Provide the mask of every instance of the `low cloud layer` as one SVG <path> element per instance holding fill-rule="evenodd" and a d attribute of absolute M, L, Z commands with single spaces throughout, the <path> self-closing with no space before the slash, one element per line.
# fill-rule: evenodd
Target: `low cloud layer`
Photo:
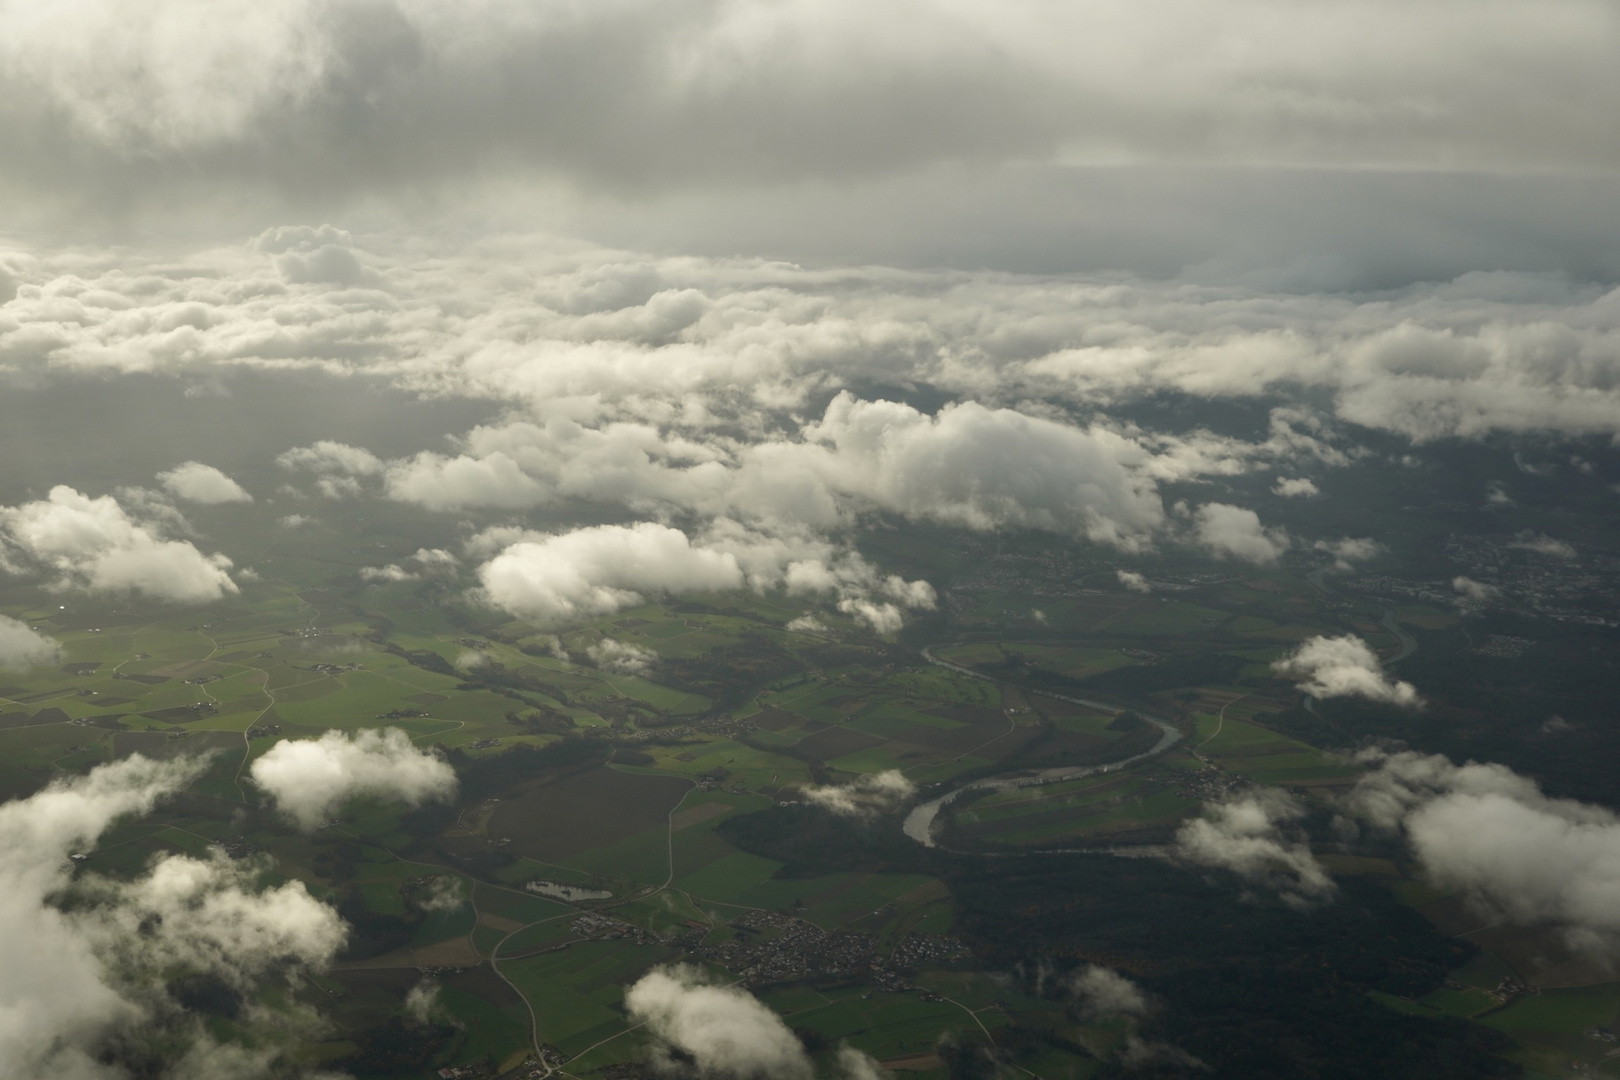
<path fill-rule="evenodd" d="M 202 1076 L 246 1080 L 285 1074 L 278 1047 L 297 1020 L 295 1010 L 278 1017 L 250 1009 L 239 1021 L 255 1036 L 254 1048 L 216 1043 L 199 1019 L 178 1007 L 164 982 L 176 970 L 212 975 L 238 991 L 250 991 L 264 979 L 292 977 L 330 962 L 346 933 L 334 910 L 312 899 L 298 880 L 262 891 L 254 884 L 263 867 L 242 867 L 223 857 L 162 856 L 132 881 L 115 881 L 73 874 L 69 854 L 90 848 L 119 819 L 148 812 L 158 800 L 177 791 L 201 773 L 201 763 L 184 759 L 156 762 L 136 756 L 54 784 L 34 796 L 0 805 L 0 1074 L 19 1077 L 58 1076 L 81 1080 L 118 1080 L 128 1074 L 117 1062 L 124 1047 L 159 1037 L 167 1048 L 159 1080 L 187 1080 Z M 63 909 L 53 905 L 64 897 L 73 902 Z"/>
<path fill-rule="evenodd" d="M 334 730 L 312 740 L 282 740 L 254 761 L 250 771 L 253 781 L 273 799 L 278 809 L 303 829 L 313 829 L 327 819 L 349 798 L 365 796 L 400 802 L 410 806 L 453 797 L 457 785 L 454 770 L 442 760 L 416 747 L 406 733 L 396 728 L 367 729 L 350 734 Z"/>
<path fill-rule="evenodd" d="M 1358 697 L 1408 708 L 1421 708 L 1423 701 L 1412 684 L 1390 678 L 1384 671 L 1377 655 L 1364 640 L 1352 634 L 1337 637 L 1315 636 L 1305 641 L 1293 652 L 1272 663 L 1272 670 L 1279 675 L 1293 679 L 1303 692 L 1319 698 Z"/>
<path fill-rule="evenodd" d="M 1603 807 L 1546 796 L 1535 782 L 1501 765 L 1470 762 L 1459 767 L 1443 756 L 1407 752 L 1387 754 L 1374 751 L 1362 756 L 1375 770 L 1358 782 L 1346 800 L 1347 810 L 1376 827 L 1403 832 L 1425 874 L 1439 887 L 1463 891 L 1485 915 L 1527 926 L 1548 925 L 1560 928 L 1576 953 L 1612 964 L 1620 963 L 1620 816 Z"/>
<path fill-rule="evenodd" d="M 895 809 L 915 795 L 917 787 L 899 769 L 890 769 L 876 773 L 863 775 L 845 785 L 811 785 L 801 789 L 802 796 L 811 803 L 841 816 L 862 818 L 871 817 Z"/>
<path fill-rule="evenodd" d="M 10 669 L 15 670 L 50 664 L 59 661 L 62 654 L 59 642 L 30 628 L 27 624 L 0 614 L 0 669 Z"/>
<path fill-rule="evenodd" d="M 42 500 L 0 509 L 0 568 L 17 575 L 47 574 L 52 588 L 100 593 L 135 593 L 150 599 L 186 604 L 209 603 L 239 592 L 228 573 L 232 561 L 221 554 L 204 555 L 191 541 L 165 538 L 166 529 L 175 523 L 172 505 L 167 515 L 138 518 L 111 496 L 92 498 L 68 486 L 57 486 Z"/>
<path fill-rule="evenodd" d="M 1207 805 L 1204 816 L 1190 820 L 1177 832 L 1176 853 L 1191 863 L 1225 869 L 1253 883 L 1275 890 L 1286 900 L 1299 905 L 1333 896 L 1337 886 L 1314 857 L 1304 837 L 1292 833 L 1291 826 L 1305 815 L 1304 806 L 1283 790 L 1260 788 L 1227 802 Z"/>
<path fill-rule="evenodd" d="M 816 271 L 763 260 L 660 258 L 531 235 L 436 247 L 375 234 L 344 248 L 378 275 L 373 285 L 288 279 L 263 252 L 244 247 L 99 260 L 81 252 L 12 250 L 4 256 L 17 291 L 0 322 L 0 365 L 30 373 L 88 371 L 197 373 L 268 364 L 383 376 L 410 387 L 508 401 L 526 410 L 533 432 L 498 423 L 448 455 L 437 445 L 395 463 L 398 496 L 461 506 L 478 491 L 509 506 L 593 487 L 546 464 L 547 457 L 617 465 L 595 476 L 640 489 L 660 469 L 683 475 L 710 460 L 740 469 L 748 447 L 698 435 L 729 418 L 764 437 L 793 409 L 805 418 L 790 434 L 816 434 L 819 453 L 795 452 L 783 498 L 795 492 L 804 456 L 855 495 L 931 516 L 1075 521 L 1087 506 L 1128 532 L 1154 513 L 1103 464 L 1090 476 L 1049 472 L 1050 456 L 1113 454 L 1111 439 L 1082 425 L 1067 433 L 1039 423 L 1172 392 L 1232 401 L 1285 398 L 1292 413 L 1382 430 L 1415 442 L 1498 433 L 1615 434 L 1620 431 L 1620 392 L 1609 342 L 1617 324 L 1612 291 L 1535 274 L 1484 273 L 1404 289 L 1374 302 L 1332 293 L 1270 292 L 1255 283 L 1210 287 L 1132 279 L 907 271 L 869 267 Z M 1263 450 L 1181 430 L 1178 443 L 1140 442 L 1129 469 L 1163 474 L 1194 464 L 1292 475 L 1347 451 L 1297 416 Z M 282 456 L 283 465 L 335 496 L 382 484 L 389 465 L 367 450 L 326 440 Z M 822 412 L 836 390 L 864 383 L 926 385 L 975 407 L 927 412 L 857 399 Z M 982 494 L 918 457 L 927 448 L 949 452 L 975 476 L 1022 452 L 1031 471 Z M 469 489 L 464 495 L 437 481 L 452 462 Z M 989 445 L 983 465 L 955 448 Z"/>
<path fill-rule="evenodd" d="M 205 505 L 253 502 L 253 497 L 234 480 L 218 469 L 195 461 L 188 461 L 170 470 L 158 474 L 157 479 L 170 494 L 177 498 Z"/>

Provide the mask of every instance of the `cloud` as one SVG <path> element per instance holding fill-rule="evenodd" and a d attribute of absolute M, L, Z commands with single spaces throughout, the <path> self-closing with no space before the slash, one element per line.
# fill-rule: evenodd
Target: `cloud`
<path fill-rule="evenodd" d="M 1516 502 L 1507 492 L 1503 483 L 1498 480 L 1492 480 L 1486 484 L 1486 504 L 1488 508 L 1506 508 L 1516 506 Z"/>
<path fill-rule="evenodd" d="M 874 601 L 865 597 L 846 597 L 838 602 L 837 607 L 839 611 L 852 617 L 865 624 L 878 634 L 891 635 L 899 632 L 904 626 L 904 617 L 899 607 L 891 603 Z"/>
<path fill-rule="evenodd" d="M 1133 1032 L 1127 1035 L 1119 1057 L 1128 1069 L 1133 1070 L 1151 1066 L 1168 1066 L 1177 1070 L 1194 1069 L 1201 1071 L 1209 1071 L 1211 1067 L 1200 1059 L 1169 1043 L 1145 1040 Z"/>
<path fill-rule="evenodd" d="M 1287 836 L 1284 827 L 1304 816 L 1304 808 L 1295 797 L 1276 789 L 1259 788 L 1228 802 L 1206 805 L 1204 816 L 1187 821 L 1176 834 L 1176 853 L 1194 864 L 1223 868 L 1253 882 L 1276 889 L 1286 902 L 1301 904 L 1331 896 L 1337 888 L 1302 839 Z"/>
<path fill-rule="evenodd" d="M 1069 978 L 1069 990 L 1078 999 L 1082 1018 L 1091 1023 L 1125 1020 L 1129 1026 L 1122 1044 L 1115 1048 L 1116 1057 L 1129 1070 L 1156 1065 L 1207 1070 L 1208 1066 L 1197 1058 L 1168 1043 L 1144 1040 L 1135 1028 L 1153 1010 L 1154 1004 L 1143 990 L 1129 979 L 1106 967 L 1089 964 L 1075 970 Z"/>
<path fill-rule="evenodd" d="M 899 769 L 889 769 L 875 773 L 863 775 L 844 785 L 810 785 L 801 789 L 802 796 L 809 802 L 840 816 L 866 818 L 891 811 L 916 795 L 916 786 Z"/>
<path fill-rule="evenodd" d="M 1167 0 L 1133 4 L 1096 0 L 1058 8 L 1017 0 L 996 14 L 930 2 L 887 13 L 845 2 L 681 6 L 637 2 L 556 10 L 486 3 L 453 18 L 433 4 L 296 1 L 265 8 L 235 1 L 220 23 L 199 29 L 180 0 L 146 4 L 135 18 L 105 0 L 64 13 L 3 13 L 6 112 L 0 132 L 18 151 L 3 174 L 13 185 L 102 193 L 115 162 L 131 172 L 121 185 L 153 196 L 167 183 L 177 201 L 203 181 L 335 196 L 442 182 L 459 188 L 487 173 L 569 177 L 578 186 L 623 191 L 914 172 L 930 164 L 1031 162 L 1265 165 L 1499 172 L 1539 160 L 1549 172 L 1605 172 L 1620 151 L 1597 111 L 1570 103 L 1611 99 L 1617 87 L 1603 46 L 1614 25 L 1605 6 L 1557 0 L 1534 17 L 1514 5 L 1484 9 L 1459 3 L 1284 9 L 1253 0 L 1228 5 L 1219 17 Z M 340 240 L 294 233 L 287 246 L 343 249 Z"/>
<path fill-rule="evenodd" d="M 1129 591 L 1147 594 L 1152 592 L 1152 585 L 1141 573 L 1124 570 L 1116 570 L 1116 576 L 1121 585 Z"/>
<path fill-rule="evenodd" d="M 801 633 L 816 634 L 826 634 L 830 631 L 821 621 L 811 614 L 806 614 L 797 617 L 786 623 L 784 627 L 788 631 Z"/>
<path fill-rule="evenodd" d="M 1150 1011 L 1150 1002 L 1144 991 L 1131 980 L 1108 968 L 1093 964 L 1074 970 L 1069 980 L 1069 991 L 1080 1001 L 1083 1012 L 1091 1020 L 1106 1020 L 1122 1017 L 1142 1017 Z"/>
<path fill-rule="evenodd" d="M 1199 507 L 1193 514 L 1195 533 L 1198 542 L 1219 558 L 1234 558 L 1260 565 L 1272 565 L 1292 546 L 1286 530 L 1264 528 L 1254 511 L 1223 503 L 1208 503 Z"/>
<path fill-rule="evenodd" d="M 636 606 L 651 597 L 698 591 L 783 588 L 794 594 L 833 593 L 841 609 L 888 633 L 900 627 L 905 609 L 933 608 L 936 594 L 928 583 L 882 574 L 855 553 L 841 550 L 828 541 L 805 533 L 762 534 L 721 518 L 695 542 L 682 530 L 648 521 L 632 526 L 592 526 L 556 536 L 502 528 L 479 534 L 469 543 L 472 551 L 486 551 L 500 542 L 509 545 L 477 570 L 485 595 L 494 606 L 542 625 L 556 626 Z"/>
<path fill-rule="evenodd" d="M 418 580 L 420 576 L 404 569 L 397 564 L 388 564 L 381 567 L 362 567 L 358 572 L 360 578 L 364 581 L 376 583 L 395 583 Z"/>
<path fill-rule="evenodd" d="M 302 226 L 284 226 L 266 230 L 252 243 L 255 249 L 271 256 L 271 261 L 280 277 L 289 284 L 319 283 L 346 286 L 378 283 L 378 277 L 363 267 L 351 248 L 351 239 L 348 233 L 327 224 L 317 228 Z"/>
<path fill-rule="evenodd" d="M 294 514 L 286 515 L 279 519 L 279 523 L 285 528 L 292 529 L 298 528 L 313 521 L 314 519 L 305 515 Z"/>
<path fill-rule="evenodd" d="M 194 461 L 188 461 L 173 469 L 158 474 L 157 478 L 174 497 L 206 505 L 251 502 L 254 498 L 235 481 L 216 468 Z"/>
<path fill-rule="evenodd" d="M 988 530 L 1007 527 L 1042 528 L 1130 548 L 1140 547 L 1163 518 L 1154 483 L 1132 467 L 1158 459 L 1136 443 L 1115 434 L 970 402 L 946 406 L 933 415 L 893 401 L 865 401 L 845 391 L 833 397 L 818 420 L 744 444 L 677 436 L 646 424 L 612 423 L 593 429 L 567 418 L 552 418 L 543 425 L 522 421 L 474 429 L 464 438 L 465 452 L 453 457 L 427 452 L 388 466 L 389 497 L 441 510 L 481 507 L 520 509 L 567 497 L 616 502 L 638 509 L 671 506 L 711 516 L 732 516 L 771 528 L 839 526 L 865 511 L 878 510 L 907 518 Z"/>
<path fill-rule="evenodd" d="M 52 587 L 99 593 L 135 593 L 157 600 L 187 604 L 209 603 L 239 592 L 227 572 L 232 562 L 222 554 L 204 556 L 191 542 L 163 539 L 159 523 L 137 521 L 111 496 L 92 498 L 66 486 L 53 487 L 46 499 L 11 507 L 0 507 L 0 567 L 19 574 L 38 568 L 58 575 Z"/>
<path fill-rule="evenodd" d="M 422 567 L 424 573 L 439 575 L 451 575 L 455 573 L 461 561 L 449 550 L 420 548 L 413 554 L 412 559 Z"/>
<path fill-rule="evenodd" d="M 60 643 L 51 637 L 38 633 L 23 622 L 0 614 L 0 669 L 24 669 L 58 662 L 62 655 Z"/>
<path fill-rule="evenodd" d="M 1289 498 L 1318 496 L 1320 492 L 1316 484 L 1308 478 L 1290 478 L 1278 477 L 1277 481 L 1272 490 L 1274 494 Z"/>
<path fill-rule="evenodd" d="M 1564 560 L 1573 560 L 1579 556 L 1573 545 L 1542 534 L 1528 530 L 1518 535 L 1509 547 L 1530 551 L 1534 553 Z"/>
<path fill-rule="evenodd" d="M 367 374 L 434 395 L 454 394 L 522 406 L 521 415 L 471 431 L 454 453 L 425 460 L 425 493 L 434 467 L 504 452 L 542 490 L 604 500 L 663 499 L 724 514 L 734 472 L 741 504 L 823 525 L 841 510 L 827 499 L 866 499 L 895 485 L 841 474 L 832 445 L 802 448 L 808 428 L 853 435 L 877 422 L 907 432 L 906 445 L 989 438 L 1004 454 L 1092 441 L 1143 482 L 1259 470 L 1293 473 L 1303 460 L 1341 465 L 1356 455 L 1331 424 L 1366 426 L 1414 442 L 1502 433 L 1620 434 L 1620 385 L 1607 348 L 1616 300 L 1612 289 L 1539 273 L 1478 273 L 1403 287 L 1375 300 L 1315 289 L 1270 289 L 1254 275 L 1217 286 L 1148 278 L 912 270 L 843 264 L 811 269 L 771 260 L 652 255 L 511 232 L 429 244 L 415 229 L 351 239 L 386 280 L 387 291 L 286 283 L 249 247 L 188 251 L 183 268 L 167 253 L 123 253 L 114 261 L 51 244 L 17 256 L 17 292 L 0 327 L 0 358 L 19 371 L 191 372 L 202 378 L 239 366 L 303 367 L 339 375 Z M 1192 432 L 1137 431 L 1096 411 L 1168 394 L 1271 405 L 1272 429 L 1255 442 Z M 286 467 L 314 472 L 318 487 L 336 498 L 361 491 L 388 467 L 370 451 L 328 440 L 281 455 Z M 1002 496 L 977 499 L 936 478 L 913 511 L 995 516 L 998 504 L 1042 492 L 1068 497 L 1082 485 L 1044 468 L 1039 466 Z M 978 407 L 960 416 L 868 401 L 826 412 L 819 406 L 842 387 L 921 385 Z M 1154 511 L 1099 472 L 1097 512 L 1130 529 Z M 1067 530 L 1081 508 L 1049 500 L 1021 516 L 1052 516 Z M 1078 439 L 1012 420 L 1003 409 L 1075 428 Z M 850 461 L 869 453 L 849 442 Z M 898 469 L 907 459 L 877 453 Z M 733 438 L 711 437 L 729 422 Z"/>
<path fill-rule="evenodd" d="M 539 540 L 515 543 L 478 569 L 479 578 L 491 603 L 518 616 L 548 626 L 608 613 L 641 603 L 646 595 L 741 588 L 745 580 L 734 554 L 693 546 L 684 532 L 648 521 L 634 526 L 597 526 Z"/>
<path fill-rule="evenodd" d="M 408 991 L 404 1001 L 403 1010 L 407 1017 L 419 1024 L 427 1024 L 443 1013 L 439 998 L 439 985 L 425 977 Z"/>
<path fill-rule="evenodd" d="M 333 473 L 357 476 L 379 475 L 385 469 L 384 463 L 368 450 L 329 440 L 320 440 L 310 446 L 291 449 L 277 456 L 276 462 L 281 468 L 291 471 L 301 470 L 319 473 Z"/>
<path fill-rule="evenodd" d="M 1306 640 L 1293 652 L 1273 662 L 1272 672 L 1295 680 L 1300 689 L 1318 698 L 1359 697 L 1409 708 L 1421 708 L 1423 703 L 1416 690 L 1410 683 L 1390 679 L 1384 672 L 1378 656 L 1362 638 L 1352 634 L 1337 637 L 1315 636 Z"/>
<path fill-rule="evenodd" d="M 587 647 L 586 654 L 598 667 L 610 671 L 625 674 L 643 674 L 657 662 L 658 655 L 655 651 L 619 641 L 605 636 L 601 641 Z"/>
<path fill-rule="evenodd" d="M 1335 541 L 1318 541 L 1313 545 L 1313 549 L 1329 553 L 1334 559 L 1334 569 L 1341 571 L 1348 571 L 1353 569 L 1356 563 L 1368 561 L 1382 554 L 1386 549 L 1382 544 L 1370 538 L 1356 538 L 1346 537 Z"/>
<path fill-rule="evenodd" d="M 440 875 L 430 879 L 425 889 L 412 896 L 412 902 L 423 910 L 431 912 L 446 912 L 458 910 L 467 903 L 468 899 L 463 890 L 461 880 L 453 875 Z"/>
<path fill-rule="evenodd" d="M 1346 800 L 1350 811 L 1377 826 L 1402 831 L 1427 876 L 1441 888 L 1462 890 L 1486 914 L 1527 926 L 1551 924 L 1560 927 L 1572 949 L 1606 962 L 1620 962 L 1620 817 L 1599 806 L 1545 796 L 1535 782 L 1502 765 L 1470 762 L 1460 766 L 1441 756 L 1406 752 L 1391 754 L 1370 751 L 1361 760 L 1377 767 L 1359 781 Z"/>
<path fill-rule="evenodd" d="M 798 1039 L 775 1013 L 743 989 L 711 984 L 697 968 L 681 965 L 654 969 L 629 988 L 624 1000 L 632 1020 L 645 1025 L 655 1041 L 654 1053 L 667 1055 L 671 1047 L 690 1057 L 701 1076 L 745 1080 L 812 1080 L 815 1070 Z"/>
<path fill-rule="evenodd" d="M 867 402 L 843 392 L 829 405 L 821 421 L 805 430 L 810 444 L 829 448 L 819 464 L 832 487 L 846 495 L 909 518 L 984 530 L 1021 526 L 1084 536 L 1094 541 L 1134 549 L 1162 522 L 1162 508 L 1152 484 L 1133 475 L 1119 459 L 1130 452 L 1104 435 L 1006 409 L 990 409 L 973 402 L 943 408 L 933 418 L 907 405 L 884 401 Z"/>
<path fill-rule="evenodd" d="M 388 497 L 437 510 L 451 510 L 474 506 L 507 509 L 526 509 L 547 501 L 550 492 L 526 474 L 513 459 L 498 450 L 483 459 L 462 455 L 452 458 L 428 452 L 390 467 L 387 479 Z"/>
<path fill-rule="evenodd" d="M 400 582 L 418 580 L 425 576 L 434 577 L 455 576 L 461 561 L 448 550 L 420 548 L 410 558 L 416 565 L 416 570 L 408 570 L 396 563 L 391 563 L 381 567 L 362 567 L 358 572 L 362 580 L 374 582 Z"/>
<path fill-rule="evenodd" d="M 277 456 L 276 464 L 287 471 L 315 473 L 317 490 L 328 499 L 340 499 L 360 496 L 363 491 L 362 479 L 382 474 L 386 467 L 383 461 L 366 449 L 330 440 L 320 440 L 309 446 L 290 449 Z"/>
<path fill-rule="evenodd" d="M 1453 588 L 1457 595 L 1455 602 L 1463 615 L 1476 615 L 1481 613 L 1500 596 L 1500 588 L 1474 580 L 1465 576 L 1456 576 L 1452 582 Z"/>
<path fill-rule="evenodd" d="M 886 1070 L 872 1056 L 845 1044 L 840 1046 L 836 1060 L 839 1074 L 846 1080 L 892 1080 L 892 1074 Z"/>
<path fill-rule="evenodd" d="M 383 798 L 414 806 L 430 801 L 452 799 L 456 788 L 455 772 L 445 761 L 415 747 L 406 733 L 395 728 L 347 733 L 333 730 L 314 740 L 282 740 L 253 762 L 250 772 L 253 781 L 273 799 L 278 809 L 304 829 L 312 829 L 331 816 L 346 800 L 359 796 Z"/>
<path fill-rule="evenodd" d="M 0 805 L 0 1004 L 0 1071 L 9 1076 L 66 1076 L 84 1080 L 117 1080 L 127 1074 L 119 1063 L 120 1047 L 134 1040 L 159 1040 L 166 1049 L 160 1080 L 179 1080 L 202 1075 L 250 1079 L 270 1074 L 296 1011 L 277 1019 L 250 1008 L 238 1021 L 258 1046 L 253 1051 L 214 1042 L 203 1024 L 171 998 L 165 982 L 177 969 L 214 976 L 243 993 L 269 978 L 297 979 L 302 971 L 326 965 L 346 933 L 334 910 L 311 898 L 300 881 L 260 889 L 264 865 L 239 866 L 228 859 L 162 855 L 134 878 L 116 880 L 75 873 L 69 854 L 93 848 L 99 837 L 121 818 L 144 813 L 201 774 L 201 760 L 152 761 L 137 755 L 52 784 L 33 796 Z"/>

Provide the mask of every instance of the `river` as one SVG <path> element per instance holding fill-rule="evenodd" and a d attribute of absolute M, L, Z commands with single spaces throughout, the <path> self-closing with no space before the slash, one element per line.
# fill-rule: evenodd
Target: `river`
<path fill-rule="evenodd" d="M 933 835 L 934 827 L 940 810 L 965 792 L 977 790 L 1007 790 L 1029 786 L 1037 786 L 1115 771 L 1161 754 L 1181 740 L 1182 734 L 1173 724 L 1161 718 L 1139 713 L 1149 722 L 1160 728 L 1162 736 L 1153 747 L 1142 753 L 1122 760 L 1101 765 L 1056 767 L 1041 769 L 1026 769 L 973 781 L 913 808 L 906 817 L 903 828 L 908 837 L 928 847 L 938 847 Z M 1110 715 L 1127 711 L 1119 706 L 1047 692 L 1018 688 L 1023 692 L 1078 704 Z M 930 645 L 921 650 L 924 660 L 974 678 L 995 682 L 991 677 L 935 657 Z"/>

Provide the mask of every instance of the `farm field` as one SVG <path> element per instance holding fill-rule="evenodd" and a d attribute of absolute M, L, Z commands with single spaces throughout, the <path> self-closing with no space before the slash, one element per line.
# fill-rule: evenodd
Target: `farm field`
<path fill-rule="evenodd" d="M 0 592 L 0 607 L 60 638 L 62 662 L 0 679 L 0 793 L 19 794 L 125 756 L 212 755 L 193 789 L 148 820 L 121 825 L 81 863 L 83 872 L 130 876 L 166 852 L 257 860 L 339 910 L 354 929 L 343 957 L 306 995 L 337 1027 L 311 1054 L 334 1068 L 420 1080 L 447 1066 L 510 1070 L 541 1047 L 562 1057 L 579 1080 L 640 1059 L 647 1041 L 624 1006 L 625 990 L 656 966 L 685 961 L 759 996 L 804 1037 L 826 1069 L 844 1041 L 911 1080 L 946 1080 L 941 1040 L 1003 1040 L 1040 1080 L 1090 1076 L 1123 1045 L 1125 1026 L 1088 1023 L 1065 998 L 1031 994 L 973 956 L 954 889 L 965 864 L 920 855 L 898 832 L 897 803 L 799 846 L 746 847 L 739 824 L 813 806 L 805 793 L 899 773 L 913 801 L 983 777 L 1105 764 L 1141 753 L 1161 731 L 1121 715 L 1140 709 L 1179 729 L 1179 746 L 1127 768 L 1060 782 L 977 792 L 946 809 L 941 836 L 952 851 L 1007 854 L 1071 848 L 1162 847 L 1211 800 L 1258 783 L 1309 794 L 1353 782 L 1359 769 L 1270 724 L 1299 700 L 1269 663 L 1325 617 L 1309 605 L 1310 589 L 1284 574 L 1159 596 L 1099 592 L 1059 598 L 972 592 L 951 618 L 964 639 L 935 645 L 934 656 L 973 675 L 924 661 L 917 644 L 881 638 L 822 608 L 815 633 L 785 629 L 812 609 L 800 597 L 690 594 L 549 630 L 465 606 L 432 583 L 368 583 L 312 554 L 266 554 L 239 596 L 205 611 L 151 610 Z M 455 806 L 408 809 L 382 798 L 354 799 L 319 830 L 301 833 L 271 811 L 248 770 L 280 741 L 388 726 L 453 764 L 463 785 Z M 1491 1012 L 1494 969 L 1476 964 L 1461 985 L 1415 1002 L 1420 1013 L 1471 1018 L 1540 1051 L 1555 1052 L 1619 1006 L 1608 989 L 1574 988 Z M 386 1029 L 418 983 L 434 986 L 445 1023 L 416 1071 L 383 1074 L 355 1068 L 369 1033 Z M 1403 866 L 1323 853 L 1338 874 L 1379 874 L 1416 891 Z M 600 660 L 607 642 L 655 658 L 622 668 Z M 1413 611 L 1410 624 L 1446 625 L 1443 612 Z"/>

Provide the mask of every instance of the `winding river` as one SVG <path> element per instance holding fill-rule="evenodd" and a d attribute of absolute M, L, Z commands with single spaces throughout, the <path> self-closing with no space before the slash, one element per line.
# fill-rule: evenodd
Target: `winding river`
<path fill-rule="evenodd" d="M 913 808 L 906 817 L 903 828 L 908 837 L 928 847 L 939 847 L 933 834 L 940 810 L 966 792 L 978 790 L 1004 790 L 1055 783 L 1118 770 L 1163 753 L 1181 740 L 1181 732 L 1167 720 L 1138 712 L 1161 730 L 1161 737 L 1153 747 L 1142 753 L 1122 760 L 1101 765 L 1026 769 L 973 781 Z M 1126 711 L 1119 706 L 1042 691 L 1019 689 L 1024 692 L 1077 704 L 1108 714 L 1117 714 Z M 945 661 L 933 655 L 932 646 L 926 646 L 921 654 L 928 662 L 977 679 L 993 682 L 997 680 L 971 669 Z"/>

